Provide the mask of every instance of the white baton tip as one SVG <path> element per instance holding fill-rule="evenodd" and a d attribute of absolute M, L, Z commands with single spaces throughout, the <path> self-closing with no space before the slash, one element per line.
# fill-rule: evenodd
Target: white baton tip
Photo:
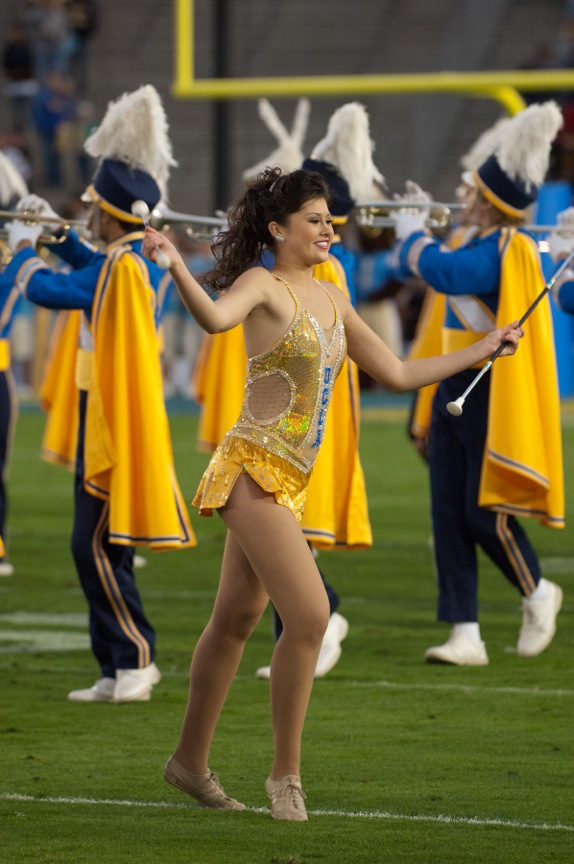
<path fill-rule="evenodd" d="M 148 216 L 150 211 L 148 206 L 145 201 L 141 200 L 137 200 L 133 202 L 131 209 L 133 215 L 142 218 Z"/>
<path fill-rule="evenodd" d="M 156 247 L 156 263 L 159 268 L 163 270 L 167 270 L 170 268 L 171 264 L 170 260 L 167 254 L 160 249 Z"/>
<path fill-rule="evenodd" d="M 462 415 L 463 411 L 464 397 L 460 397 L 455 401 L 447 403 L 447 410 L 450 414 L 454 416 L 458 416 Z"/>

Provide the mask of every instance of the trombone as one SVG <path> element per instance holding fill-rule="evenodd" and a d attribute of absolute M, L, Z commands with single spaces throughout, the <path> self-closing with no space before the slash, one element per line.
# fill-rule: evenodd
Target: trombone
<path fill-rule="evenodd" d="M 227 222 L 225 214 L 221 213 L 215 216 L 203 216 L 178 212 L 161 204 L 152 210 L 149 219 L 151 225 L 156 229 L 167 228 L 174 225 L 184 226 L 186 234 L 192 239 L 203 241 L 212 241 L 215 235 L 225 229 Z M 196 231 L 193 226 L 205 227 L 212 230 L 200 232 Z"/>
<path fill-rule="evenodd" d="M 0 210 L 0 221 L 14 220 L 19 220 L 25 224 L 54 223 L 54 233 L 42 232 L 38 239 L 38 243 L 45 245 L 52 245 L 62 243 L 66 240 L 69 230 L 73 228 L 77 229 L 80 233 L 86 231 L 88 223 L 84 220 L 67 220 L 61 217 L 56 216 L 52 217 L 48 216 L 44 216 L 27 211 L 16 211 L 12 210 L 8 211 Z M 6 240 L 8 236 L 6 229 L 0 226 L 0 239 Z"/>

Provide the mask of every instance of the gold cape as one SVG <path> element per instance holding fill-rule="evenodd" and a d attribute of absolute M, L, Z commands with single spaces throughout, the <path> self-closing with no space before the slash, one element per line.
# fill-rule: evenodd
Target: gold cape
<path fill-rule="evenodd" d="M 369 517 L 364 475 L 358 452 L 360 417 L 358 371 L 355 364 L 346 359 L 334 387 L 323 439 L 307 489 L 307 495 L 301 526 L 308 541 L 318 549 L 369 548 L 372 544 L 372 533 Z M 213 451 L 239 417 L 242 403 L 247 369 L 247 363 L 242 326 L 223 333 L 205 338 L 196 367 L 194 380 L 198 402 L 202 407 L 198 435 L 198 448 Z M 314 278 L 335 284 L 349 296 L 343 269 L 335 258 L 331 257 L 327 262 L 314 268 Z"/>
<path fill-rule="evenodd" d="M 75 464 L 77 443 L 79 411 L 79 390 L 76 384 L 76 363 L 81 317 L 81 310 L 62 310 L 58 314 L 51 337 L 46 369 L 40 393 L 40 403 L 47 416 L 43 437 L 41 454 L 43 459 L 49 462 L 63 465 L 73 470 Z"/>
<path fill-rule="evenodd" d="M 242 325 L 217 335 L 205 334 L 194 368 L 193 383 L 196 400 L 201 407 L 198 430 L 197 445 L 199 450 L 205 452 L 213 452 L 240 416 L 247 370 L 247 357 L 245 349 Z"/>
<path fill-rule="evenodd" d="M 479 505 L 512 515 L 536 518 L 543 524 L 557 528 L 564 527 L 564 495 L 559 390 L 556 366 L 551 310 L 549 300 L 545 296 L 524 324 L 525 335 L 515 356 L 495 361 L 491 371 L 487 437 L 479 493 Z M 501 283 L 496 327 L 504 326 L 521 317 L 544 288 L 544 282 L 537 245 L 534 239 L 513 229 L 505 229 L 502 233 Z"/>
<path fill-rule="evenodd" d="M 158 343 L 154 319 L 155 298 L 144 262 L 128 247 L 120 247 L 107 257 L 101 271 L 92 307 L 93 371 L 87 407 L 85 445 L 85 488 L 91 494 L 109 502 L 109 535 L 111 542 L 123 545 L 142 545 L 157 549 L 181 548 L 197 544 L 175 475 L 168 420 L 163 398 Z"/>
<path fill-rule="evenodd" d="M 443 353 L 442 346 L 442 330 L 445 318 L 447 296 L 437 292 L 429 286 L 426 291 L 418 322 L 416 335 L 408 354 L 408 360 L 439 356 Z M 410 421 L 410 431 L 414 438 L 426 438 L 429 432 L 432 410 L 432 404 L 439 384 L 435 383 L 419 389 L 416 393 Z"/>

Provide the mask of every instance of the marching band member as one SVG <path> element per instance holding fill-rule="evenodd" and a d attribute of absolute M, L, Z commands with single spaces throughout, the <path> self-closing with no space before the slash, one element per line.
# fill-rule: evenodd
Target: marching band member
<path fill-rule="evenodd" d="M 524 350 L 513 367 L 494 365 L 491 373 L 481 379 L 462 417 L 452 417 L 445 406 L 463 392 L 475 373 L 469 369 L 441 383 L 433 400 L 429 442 L 429 457 L 434 550 L 439 589 L 438 618 L 454 625 L 446 644 L 427 649 L 426 661 L 459 665 L 487 665 L 488 657 L 478 623 L 477 546 L 481 547 L 522 596 L 522 622 L 516 651 L 520 657 L 532 657 L 542 652 L 552 641 L 562 600 L 562 589 L 542 576 L 537 554 L 517 517 L 530 517 L 556 529 L 564 526 L 564 502 L 559 397 L 550 306 L 544 301 L 529 321 Z M 548 167 L 550 145 L 563 120 L 558 106 L 552 102 L 527 108 L 508 123 L 495 149 L 471 174 L 476 196 L 466 217 L 479 227 L 476 236 L 459 249 L 448 250 L 424 231 L 424 215 L 405 212 L 397 215 L 397 237 L 400 243 L 400 261 L 405 273 L 418 275 L 446 299 L 441 341 L 445 352 L 474 342 L 504 319 L 522 314 L 545 286 L 536 241 L 520 227 L 526 212 L 535 199 Z"/>
<path fill-rule="evenodd" d="M 11 366 L 10 333 L 21 295 L 18 289 L 8 275 L 0 271 L 0 538 L 6 538 L 7 498 L 6 485 L 11 446 L 17 417 L 17 399 Z M 9 209 L 15 201 L 27 194 L 28 190 L 25 182 L 10 160 L 0 150 L 0 206 L 4 209 Z M 3 542 L 0 551 L 0 576 L 11 576 L 14 572 L 13 564 L 8 560 Z"/>
<path fill-rule="evenodd" d="M 77 355 L 76 382 L 79 389 L 78 442 L 75 463 L 75 505 L 72 550 L 80 581 L 89 605 L 91 645 L 102 675 L 91 688 L 71 691 L 67 697 L 74 702 L 110 702 L 147 701 L 161 676 L 155 662 L 155 632 L 145 613 L 134 575 L 134 545 L 166 550 L 191 546 L 196 542 L 175 475 L 168 422 L 163 397 L 159 355 L 157 293 L 163 271 L 140 255 L 143 235 L 141 219 L 131 213 L 135 201 L 144 201 L 151 211 L 165 191 L 169 168 L 173 163 L 164 112 L 157 92 L 149 85 L 111 102 L 100 126 L 86 142 L 86 151 L 99 160 L 98 170 L 87 192 L 91 201 L 89 226 L 94 237 L 106 245 L 102 252 L 72 233 L 53 250 L 75 268 L 68 274 L 53 273 L 33 251 L 39 230 L 15 221 L 9 228 L 14 257 L 6 273 L 31 301 L 50 308 L 81 310 Z M 46 201 L 35 199 L 19 202 L 47 217 L 53 213 Z"/>

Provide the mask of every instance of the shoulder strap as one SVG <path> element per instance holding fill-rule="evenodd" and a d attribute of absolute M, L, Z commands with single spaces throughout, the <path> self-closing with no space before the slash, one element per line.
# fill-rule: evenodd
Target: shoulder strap
<path fill-rule="evenodd" d="M 271 271 L 269 271 L 272 276 L 277 280 L 281 282 L 286 286 L 294 301 L 299 310 L 299 301 L 296 295 L 287 281 L 281 277 Z"/>

